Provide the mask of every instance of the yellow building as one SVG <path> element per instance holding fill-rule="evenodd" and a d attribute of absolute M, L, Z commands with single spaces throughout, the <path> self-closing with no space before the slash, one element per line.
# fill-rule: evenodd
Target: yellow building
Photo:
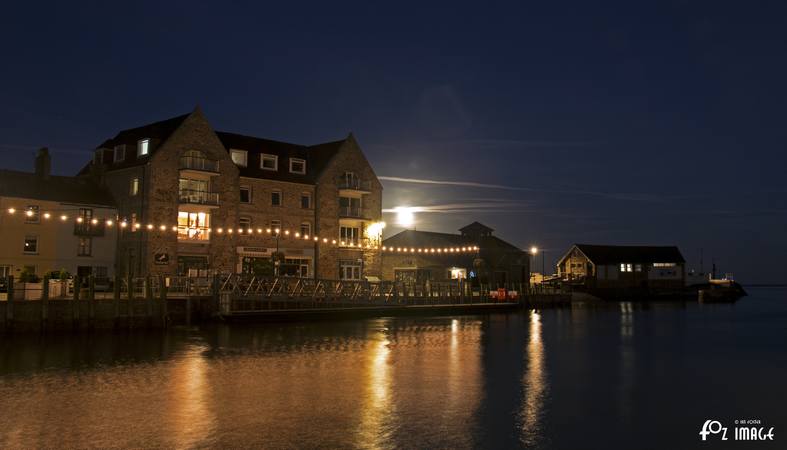
<path fill-rule="evenodd" d="M 45 147 L 36 154 L 34 173 L 5 170 L 0 171 L 0 234 L 2 241 L 0 248 L 0 278 L 12 275 L 17 279 L 24 271 L 41 277 L 47 272 L 65 270 L 73 275 L 94 275 L 98 277 L 113 276 L 116 239 L 115 227 L 106 227 L 106 220 L 115 220 L 116 211 L 110 194 L 86 177 L 54 176 L 50 174 L 51 160 Z"/>

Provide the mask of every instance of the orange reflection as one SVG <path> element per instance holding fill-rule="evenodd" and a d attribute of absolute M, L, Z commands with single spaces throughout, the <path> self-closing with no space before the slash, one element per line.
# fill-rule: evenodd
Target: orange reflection
<path fill-rule="evenodd" d="M 390 349 L 390 342 L 387 336 L 385 326 L 376 333 L 369 348 L 369 361 L 365 370 L 367 387 L 361 407 L 362 411 L 359 433 L 359 447 L 374 449 L 383 447 L 387 439 L 386 426 L 386 420 L 391 410 L 390 398 L 391 386 L 389 361 Z"/>
<path fill-rule="evenodd" d="M 523 378 L 523 402 L 521 414 L 522 420 L 522 427 L 520 435 L 520 440 L 525 447 L 536 446 L 543 435 L 541 423 L 544 403 L 548 387 L 545 368 L 545 360 L 544 348 L 541 336 L 541 318 L 539 312 L 530 311 L 529 338 L 526 351 L 527 355 L 527 368 Z"/>
<path fill-rule="evenodd" d="M 209 385 L 207 378 L 208 364 L 203 355 L 206 347 L 195 345 L 182 356 L 174 361 L 170 378 L 171 382 L 170 386 L 171 400 L 168 406 L 170 426 L 168 432 L 171 433 L 172 445 L 178 448 L 194 447 L 213 434 L 216 421 L 215 417 L 210 408 Z"/>

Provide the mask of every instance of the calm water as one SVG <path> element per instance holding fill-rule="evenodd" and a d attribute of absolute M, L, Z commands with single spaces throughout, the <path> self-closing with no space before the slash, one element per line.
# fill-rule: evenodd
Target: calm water
<path fill-rule="evenodd" d="M 0 346 L 0 448 L 85 447 L 450 448 L 700 448 L 699 431 L 705 419 L 756 418 L 775 428 L 776 444 L 750 443 L 732 448 L 774 448 L 787 439 L 787 289 L 751 289 L 750 296 L 734 305 L 664 304 L 643 306 L 627 304 L 483 316 L 373 319 L 358 321 L 215 327 L 144 334 L 97 334 L 81 336 L 3 337 Z M 702 448 L 722 448 L 716 440 Z"/>

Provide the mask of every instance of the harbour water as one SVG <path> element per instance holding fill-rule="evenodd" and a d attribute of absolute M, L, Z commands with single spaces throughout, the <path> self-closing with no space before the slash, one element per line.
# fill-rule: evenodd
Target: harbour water
<path fill-rule="evenodd" d="M 151 447 L 380 448 L 699 448 L 699 432 L 705 420 L 757 419 L 774 428 L 775 442 L 712 442 L 707 448 L 778 448 L 787 437 L 787 289 L 757 288 L 736 304 L 661 303 L 647 304 L 626 303 L 475 316 L 386 318 L 324 322 L 218 326 L 151 332 L 4 336 L 0 342 L 0 448 Z"/>

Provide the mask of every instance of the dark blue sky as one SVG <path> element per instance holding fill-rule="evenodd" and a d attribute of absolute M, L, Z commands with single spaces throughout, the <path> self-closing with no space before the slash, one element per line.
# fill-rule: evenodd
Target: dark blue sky
<path fill-rule="evenodd" d="M 678 244 L 693 268 L 703 247 L 707 270 L 713 256 L 722 271 L 731 271 L 744 282 L 787 282 L 787 206 L 785 105 L 787 101 L 787 6 L 782 2 L 697 2 L 575 2 L 431 4 L 392 2 L 382 7 L 373 3 L 227 2 L 123 2 L 14 3 L 5 6 L 0 20 L 0 153 L 3 167 L 29 169 L 35 147 L 50 146 L 56 173 L 74 173 L 90 156 L 90 150 L 115 131 L 187 112 L 199 103 L 215 128 L 306 144 L 338 139 L 353 130 L 379 176 L 459 182 L 451 186 L 385 180 L 385 207 L 418 206 L 430 211 L 417 214 L 418 228 L 449 232 L 475 219 L 494 227 L 502 237 L 525 248 L 533 243 L 547 249 L 551 261 L 572 243 Z M 398 230 L 391 215 L 387 235 Z M 468 183 L 501 185 L 508 188 L 472 186 Z"/>

